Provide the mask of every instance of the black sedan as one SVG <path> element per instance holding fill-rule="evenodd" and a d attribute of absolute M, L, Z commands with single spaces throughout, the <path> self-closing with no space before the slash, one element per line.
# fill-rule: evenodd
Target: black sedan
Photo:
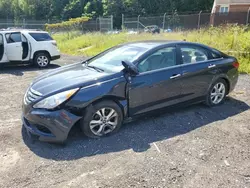
<path fill-rule="evenodd" d="M 69 132 L 76 123 L 79 122 L 82 130 L 88 137 L 96 138 L 108 135 L 118 131 L 125 120 L 130 120 L 137 115 L 141 115 L 154 110 L 178 105 L 204 102 L 209 106 L 215 106 L 224 102 L 225 98 L 234 88 L 238 79 L 238 70 L 239 64 L 236 58 L 227 55 L 219 51 L 204 45 L 189 42 L 163 41 L 148 41 L 125 44 L 114 47 L 84 62 L 74 64 L 56 69 L 45 74 L 35 79 L 28 89 L 24 97 L 23 106 L 23 123 L 25 128 L 31 133 L 38 136 L 41 141 L 54 142 L 64 142 L 67 138 Z"/>

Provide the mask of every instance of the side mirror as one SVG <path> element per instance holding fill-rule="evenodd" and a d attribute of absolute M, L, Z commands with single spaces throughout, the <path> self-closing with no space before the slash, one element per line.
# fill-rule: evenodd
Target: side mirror
<path fill-rule="evenodd" d="M 124 66 L 126 71 L 127 71 L 133 75 L 135 75 L 139 74 L 139 72 L 136 66 L 132 63 L 128 61 L 122 61 L 122 65 Z"/>

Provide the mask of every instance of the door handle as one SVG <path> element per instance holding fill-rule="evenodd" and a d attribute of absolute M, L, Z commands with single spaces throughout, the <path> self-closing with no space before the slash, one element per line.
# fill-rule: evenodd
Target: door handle
<path fill-rule="evenodd" d="M 170 79 L 174 79 L 180 77 L 182 75 L 180 74 L 176 74 L 172 76 L 171 75 Z"/>
<path fill-rule="evenodd" d="M 209 68 L 213 68 L 217 66 L 215 64 L 211 64 L 207 67 Z"/>

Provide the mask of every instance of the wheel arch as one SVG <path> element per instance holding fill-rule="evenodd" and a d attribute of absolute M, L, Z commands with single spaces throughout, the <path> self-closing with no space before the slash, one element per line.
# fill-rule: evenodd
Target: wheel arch
<path fill-rule="evenodd" d="M 89 104 L 88 105 L 85 109 L 89 106 L 92 105 L 96 104 L 103 101 L 112 101 L 116 103 L 121 109 L 123 114 L 123 117 L 126 117 L 127 115 L 127 101 L 126 99 L 122 97 L 109 95 L 106 95 L 100 98 L 96 99 Z"/>
<path fill-rule="evenodd" d="M 230 91 L 231 87 L 230 81 L 228 77 L 225 75 L 218 75 L 218 76 L 214 78 L 210 85 L 208 89 L 209 90 L 214 83 L 220 79 L 224 80 L 226 82 L 227 86 L 226 96 L 227 95 L 228 95 Z"/>
<path fill-rule="evenodd" d="M 230 86 L 231 87 L 229 79 L 225 77 L 220 77 L 222 78 L 218 78 L 224 80 L 225 81 L 227 85 L 227 89 L 226 94 L 228 95 L 230 90 Z"/>
<path fill-rule="evenodd" d="M 49 57 L 51 60 L 51 57 L 50 53 L 46 50 L 38 50 L 40 51 L 36 51 L 33 55 L 33 60 L 35 58 L 37 54 L 42 53 L 46 53 Z"/>

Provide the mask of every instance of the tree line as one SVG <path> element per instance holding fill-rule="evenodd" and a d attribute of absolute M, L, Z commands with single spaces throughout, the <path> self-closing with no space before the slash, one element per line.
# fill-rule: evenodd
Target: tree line
<path fill-rule="evenodd" d="M 114 16 L 115 26 L 119 26 L 122 14 L 133 16 L 138 15 L 155 15 L 160 13 L 171 12 L 190 12 L 203 10 L 204 11 L 211 10 L 214 0 L 0 0 L 0 19 L 12 19 L 17 21 L 22 19 L 47 20 L 65 20 L 82 16 L 87 16 L 93 18 L 95 18 L 99 16 L 112 15 Z"/>

